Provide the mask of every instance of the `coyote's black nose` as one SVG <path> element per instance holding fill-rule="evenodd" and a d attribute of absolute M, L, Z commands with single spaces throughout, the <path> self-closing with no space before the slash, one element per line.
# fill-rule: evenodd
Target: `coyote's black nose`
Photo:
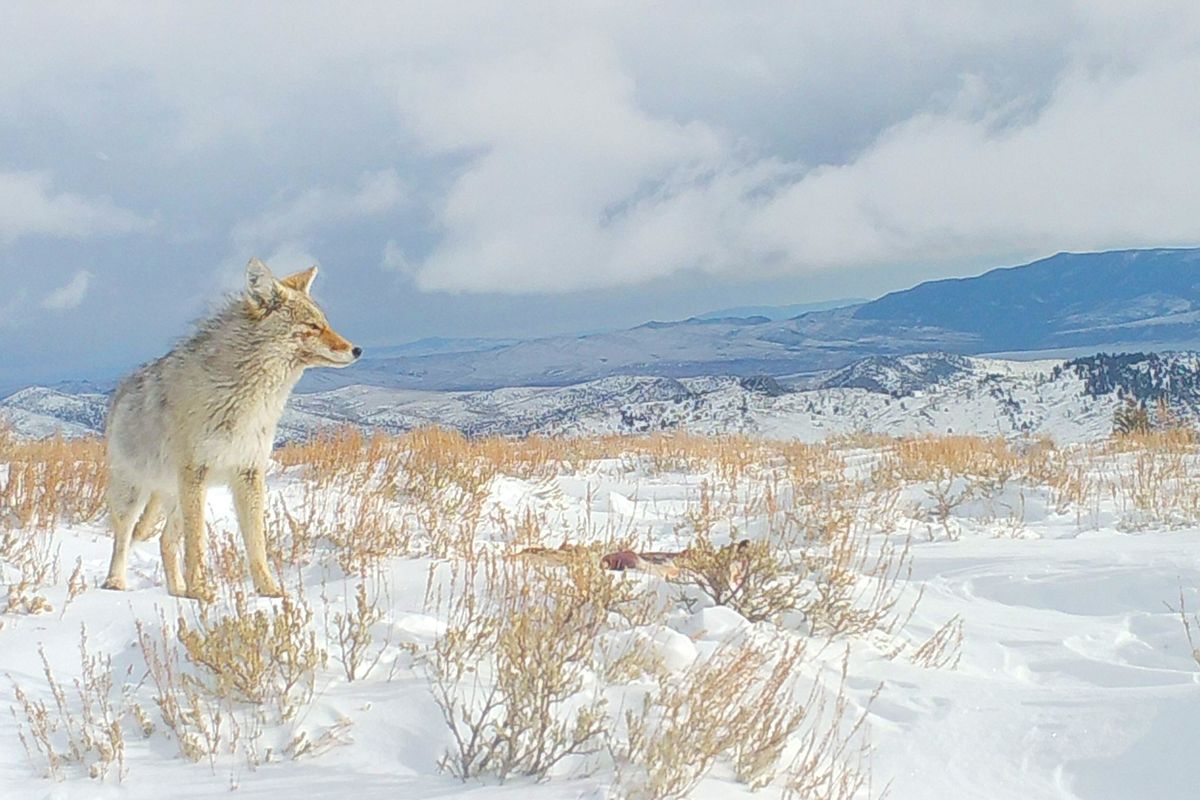
<path fill-rule="evenodd" d="M 352 349 L 352 355 L 356 358 L 360 357 L 362 353 L 362 348 L 357 346 Z"/>

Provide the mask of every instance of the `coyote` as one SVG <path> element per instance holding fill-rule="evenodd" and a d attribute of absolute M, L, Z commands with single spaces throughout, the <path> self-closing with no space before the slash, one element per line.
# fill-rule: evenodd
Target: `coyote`
<path fill-rule="evenodd" d="M 244 290 L 166 355 L 144 366 L 123 381 L 114 393 L 106 420 L 106 455 L 110 478 L 107 501 L 114 532 L 113 555 L 104 588 L 124 590 L 130 540 L 149 538 L 164 511 L 168 520 L 160 543 L 169 593 L 205 600 L 212 596 L 204 574 L 205 531 L 204 508 L 206 488 L 213 484 L 230 486 L 256 592 L 265 596 L 281 596 L 281 590 L 268 568 L 264 532 L 264 471 L 287 397 L 305 369 L 314 366 L 344 367 L 356 361 L 363 351 L 332 330 L 308 292 L 318 271 L 316 267 L 277 280 L 263 262 L 254 258 L 247 265 Z M 181 571 L 178 548 L 181 531 L 185 564 Z"/>

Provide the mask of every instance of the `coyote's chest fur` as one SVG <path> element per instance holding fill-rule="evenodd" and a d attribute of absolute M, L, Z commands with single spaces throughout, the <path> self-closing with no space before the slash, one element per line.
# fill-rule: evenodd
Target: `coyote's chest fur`
<path fill-rule="evenodd" d="M 109 477 L 108 502 L 114 530 L 114 552 L 105 586 L 117 589 L 125 587 L 126 560 L 135 522 L 139 536 L 150 534 L 163 510 L 169 517 L 161 548 L 170 593 L 201 597 L 210 594 L 204 576 L 204 491 L 213 484 L 229 485 L 249 558 L 251 576 L 260 594 L 279 595 L 279 588 L 267 567 L 264 536 L 265 470 L 286 400 L 305 368 L 312 366 L 347 366 L 362 353 L 334 331 L 308 293 L 317 268 L 277 280 L 263 263 L 253 259 L 247 268 L 246 292 L 215 316 L 199 324 L 195 333 L 166 355 L 130 375 L 115 391 L 106 424 Z M 184 539 L 186 578 L 180 570 L 177 544 L 180 528 Z"/>
<path fill-rule="evenodd" d="M 260 373 L 234 384 L 221 386 L 206 398 L 203 406 L 185 405 L 185 409 L 195 416 L 195 429 L 190 446 L 194 461 L 209 468 L 216 475 L 226 474 L 239 468 L 265 464 L 272 449 L 278 424 L 288 397 L 298 375 L 276 375 Z"/>
<path fill-rule="evenodd" d="M 210 326 L 126 380 L 117 391 L 107 420 L 110 466 L 139 483 L 169 491 L 185 466 L 205 469 L 209 483 L 228 483 L 238 470 L 265 466 L 288 395 L 302 372 L 281 354 L 275 353 L 269 341 L 257 341 L 236 318 L 222 327 Z"/>

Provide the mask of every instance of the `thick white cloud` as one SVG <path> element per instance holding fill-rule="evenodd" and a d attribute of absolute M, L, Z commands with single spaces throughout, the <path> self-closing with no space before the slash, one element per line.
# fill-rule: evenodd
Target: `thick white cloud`
<path fill-rule="evenodd" d="M 889 21 L 900 23 L 878 44 L 835 24 L 837 45 L 858 51 L 830 56 L 826 81 L 847 94 L 833 112 L 853 115 L 858 89 L 837 68 L 873 65 L 878 73 L 856 74 L 869 94 L 920 75 L 923 58 L 956 64 L 965 41 L 978 47 L 978 61 L 965 57 L 949 84 L 911 102 L 892 122 L 854 133 L 866 137 L 865 147 L 823 164 L 779 155 L 755 143 L 762 133 L 722 113 L 681 119 L 646 107 L 641 100 L 636 63 L 623 59 L 616 39 L 567 39 L 545 50 L 493 56 L 412 82 L 400 99 L 425 147 L 465 151 L 467 163 L 446 193 L 439 217 L 444 237 L 428 258 L 414 268 L 418 285 L 428 289 L 514 292 L 566 290 L 636 283 L 689 270 L 743 278 L 841 268 L 901 264 L 951 265 L 1040 255 L 1053 250 L 1195 243 L 1200 239 L 1200 161 L 1192 156 L 1200 123 L 1200 52 L 1195 35 L 1197 12 L 1181 7 L 1143 16 L 1097 5 L 1070 9 L 1057 33 L 1030 35 L 1015 24 L 1023 14 L 989 14 L 963 6 L 945 16 L 879 13 L 864 23 L 869 30 Z M 747 60 L 741 73 L 721 76 L 730 91 L 772 82 L 781 93 L 811 78 L 773 75 L 769 46 L 760 61 Z M 728 42 L 713 38 L 714 51 L 684 50 L 702 75 L 741 43 L 732 28 Z M 1048 39 L 1059 48 L 1049 70 L 1022 77 L 1021 63 L 1045 58 L 1021 52 Z M 775 112 L 806 125 L 807 98 L 802 94 Z M 1018 63 L 1011 74 L 988 72 L 987 56 Z M 893 52 L 897 44 L 937 48 L 906 59 Z M 813 43 L 805 31 L 791 28 L 799 50 Z"/>
<path fill-rule="evenodd" d="M 1003 109 L 973 117 L 958 113 L 920 114 L 881 133 L 874 145 L 848 164 L 819 167 L 772 193 L 768 202 L 748 211 L 745 220 L 748 239 L 766 252 L 788 253 L 793 266 L 813 268 L 926 261 L 946 263 L 1068 250 L 1082 250 L 1143 245 L 1196 244 L 1200 239 L 1200 160 L 1195 159 L 1196 137 L 1200 129 L 1200 52 L 1123 72 L 1093 74 L 1079 68 L 1061 76 L 1046 104 L 1015 122 L 1003 119 Z"/>
<path fill-rule="evenodd" d="M 49 176 L 43 173 L 27 172 L 0 172 L 0 244 L 8 244 L 20 238 L 30 236 L 69 237 L 74 238 L 100 234 L 117 234 L 142 229 L 150 225 L 149 221 L 134 213 L 118 207 L 106 198 L 89 198 L 67 192 L 54 192 Z"/>
<path fill-rule="evenodd" d="M 1192 156 L 1200 106 L 1200 8 L 1193 2 L 1131 3 L 1093 1 L 702 4 L 669 0 L 659 3 L 352 4 L 334 14 L 320 5 L 258 3 L 249 6 L 94 4 L 50 17 L 33 5 L 5 11 L 11 47 L 0 50 L 0 103 L 86 131 L 115 90 L 127 103 L 117 124 L 143 123 L 132 131 L 151 171 L 213 158 L 213 172 L 235 175 L 242 165 L 278 161 L 302 187 L 312 161 L 322 166 L 306 191 L 276 189 L 271 205 L 231 184 L 232 250 L 308 255 L 321 227 L 355 219 L 373 220 L 382 264 L 430 291 L 551 292 L 624 285 L 697 272 L 737 279 L 894 264 L 923 264 L 929 276 L 1057 250 L 1196 243 L 1200 235 L 1200 162 Z M 104 202 L 51 193 L 44 181 L 22 189 L 33 201 L 7 202 L 0 180 L 0 240 L 36 231 L 58 236 L 134 227 L 143 219 Z M 388 141 L 403 157 L 366 166 L 354 157 Z M 420 231 L 396 222 L 400 206 L 419 205 Z"/>
<path fill-rule="evenodd" d="M 78 308 L 82 303 L 88 292 L 93 275 L 88 270 L 78 270 L 67 284 L 54 290 L 44 297 L 41 303 L 43 308 L 51 310 L 72 310 Z"/>

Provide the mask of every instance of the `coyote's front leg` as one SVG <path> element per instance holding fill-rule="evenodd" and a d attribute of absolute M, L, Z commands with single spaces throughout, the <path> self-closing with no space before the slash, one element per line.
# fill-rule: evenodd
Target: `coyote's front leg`
<path fill-rule="evenodd" d="M 252 467 L 239 472 L 234 488 L 234 501 L 239 525 L 245 545 L 251 574 L 256 591 L 260 596 L 281 597 L 283 593 L 269 570 L 266 554 L 265 529 L 265 483 L 262 468 Z"/>
<path fill-rule="evenodd" d="M 213 596 L 205 575 L 205 531 L 204 508 L 206 488 L 207 467 L 189 466 L 181 470 L 179 482 L 179 508 L 183 531 L 186 588 L 184 594 L 194 599 L 206 601 L 211 600 Z"/>

